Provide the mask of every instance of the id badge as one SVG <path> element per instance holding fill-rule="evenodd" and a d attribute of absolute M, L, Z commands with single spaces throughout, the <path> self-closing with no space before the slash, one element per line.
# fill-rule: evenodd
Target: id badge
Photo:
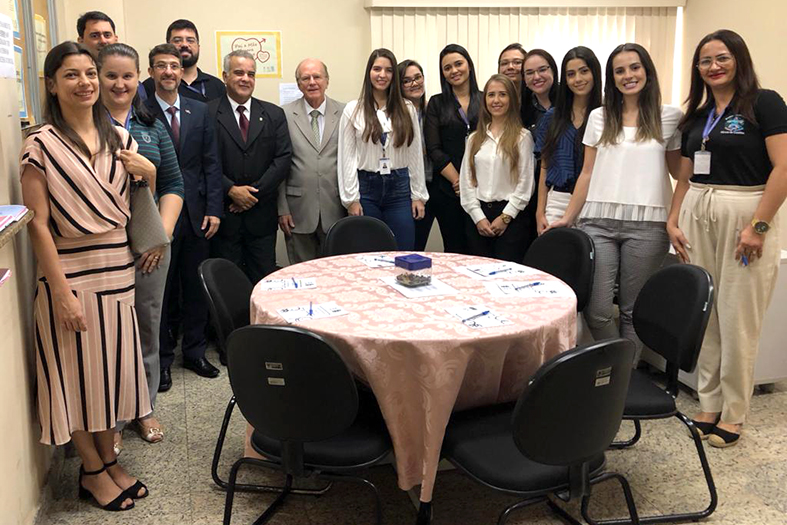
<path fill-rule="evenodd" d="M 391 174 L 390 158 L 379 158 L 379 167 L 378 172 L 383 175 L 387 175 Z"/>
<path fill-rule="evenodd" d="M 711 170 L 711 152 L 707 151 L 697 151 L 694 155 L 694 175 L 709 175 Z"/>

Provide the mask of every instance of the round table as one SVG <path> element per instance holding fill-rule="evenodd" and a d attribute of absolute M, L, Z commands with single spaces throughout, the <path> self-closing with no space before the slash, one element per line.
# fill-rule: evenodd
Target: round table
<path fill-rule="evenodd" d="M 532 375 L 546 360 L 573 347 L 576 339 L 576 297 L 567 285 L 553 276 L 530 269 L 534 274 L 517 281 L 553 281 L 562 292 L 554 297 L 525 298 L 517 297 L 493 297 L 482 280 L 457 271 L 466 266 L 502 262 L 486 258 L 444 253 L 426 253 L 433 261 L 432 276 L 458 290 L 456 294 L 409 299 L 379 279 L 397 274 L 395 267 L 370 268 L 359 258 L 375 254 L 360 254 L 323 258 L 289 266 L 269 275 L 266 279 L 316 278 L 316 288 L 267 291 L 258 283 L 251 297 L 251 323 L 256 324 L 287 324 L 277 310 L 295 306 L 335 302 L 350 314 L 335 317 L 297 321 L 293 323 L 323 336 L 334 344 L 354 374 L 368 384 L 376 396 L 393 441 L 399 485 L 404 491 L 421 484 L 421 501 L 431 501 L 445 428 L 452 411 L 512 401 L 516 399 Z M 447 312 L 446 308 L 482 304 L 513 322 L 509 325 L 481 329 L 473 328 Z M 396 256 L 395 251 L 377 255 Z M 507 280 L 502 272 L 496 280 Z"/>

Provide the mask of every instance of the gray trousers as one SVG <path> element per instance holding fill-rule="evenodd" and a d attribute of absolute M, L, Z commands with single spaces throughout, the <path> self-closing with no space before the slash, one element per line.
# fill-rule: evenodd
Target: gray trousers
<path fill-rule="evenodd" d="M 289 237 L 285 236 L 285 242 L 290 264 L 294 264 L 311 260 L 321 257 L 326 234 L 323 230 L 321 219 L 320 218 L 315 232 L 308 234 L 302 234 L 292 233 Z"/>
<path fill-rule="evenodd" d="M 592 293 L 584 314 L 589 328 L 595 340 L 617 337 L 622 337 L 633 341 L 636 348 L 635 365 L 639 359 L 643 344 L 636 335 L 632 321 L 632 312 L 636 298 L 647 279 L 660 268 L 669 248 L 669 241 L 664 222 L 624 221 L 608 219 L 585 219 L 578 226 L 593 239 L 595 246 L 595 274 Z M 613 297 L 618 274 L 619 278 L 618 304 L 620 313 L 620 329 L 616 327 L 613 316 L 614 312 Z"/>

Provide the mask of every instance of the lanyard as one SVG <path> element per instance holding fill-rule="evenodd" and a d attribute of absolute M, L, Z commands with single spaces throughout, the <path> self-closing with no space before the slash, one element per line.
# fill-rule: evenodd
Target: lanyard
<path fill-rule="evenodd" d="M 712 106 L 709 112 L 703 132 L 702 138 L 701 151 L 705 151 L 706 147 L 706 143 L 708 142 L 710 134 L 724 115 L 726 111 L 726 108 L 720 112 L 718 116 L 715 116 L 715 106 Z"/>
<path fill-rule="evenodd" d="M 130 109 L 126 117 L 125 122 L 123 125 L 126 130 L 130 130 L 130 121 L 131 115 L 133 111 L 134 110 Z M 111 121 L 119 124 L 112 116 L 108 109 L 107 113 Z"/>
<path fill-rule="evenodd" d="M 199 81 L 199 88 L 193 86 L 198 83 L 196 79 L 191 85 L 187 84 L 188 83 L 183 82 L 184 86 L 194 92 L 200 94 L 204 97 L 206 97 L 205 86 L 205 82 Z"/>
<path fill-rule="evenodd" d="M 466 113 L 459 102 L 458 98 L 455 97 L 458 105 L 458 111 L 461 118 L 464 123 L 465 123 L 466 127 L 466 136 L 469 135 L 470 131 L 470 125 L 468 117 Z"/>

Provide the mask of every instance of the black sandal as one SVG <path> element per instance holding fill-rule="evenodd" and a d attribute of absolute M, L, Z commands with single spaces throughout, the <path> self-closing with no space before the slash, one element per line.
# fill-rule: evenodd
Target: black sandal
<path fill-rule="evenodd" d="M 91 492 L 82 485 L 82 478 L 85 476 L 89 476 L 98 475 L 106 471 L 106 465 L 99 470 L 90 472 L 86 472 L 83 466 L 80 466 L 78 482 L 79 487 L 78 496 L 81 499 L 93 499 L 96 504 L 97 505 L 104 510 L 111 511 L 124 511 L 132 509 L 135 506 L 133 502 L 129 505 L 125 507 L 121 506 L 129 497 L 124 490 L 118 497 L 117 497 L 105 505 L 102 506 Z"/>
<path fill-rule="evenodd" d="M 742 434 L 732 432 L 716 427 L 715 427 L 710 437 L 709 442 L 710 445 L 717 448 L 726 448 L 737 444 Z"/>
<path fill-rule="evenodd" d="M 145 498 L 149 495 L 149 491 L 146 485 L 139 480 L 137 480 L 133 485 L 124 490 L 124 494 L 129 498 L 133 500 Z M 111 462 L 104 465 L 105 469 L 117 465 L 117 458 Z M 143 488 L 144 492 L 140 497 L 139 492 Z"/>
<path fill-rule="evenodd" d="M 721 413 L 719 413 L 715 421 L 711 423 L 712 422 L 702 422 L 694 420 L 691 420 L 694 425 L 697 429 L 701 440 L 707 440 L 714 430 L 719 422 L 721 418 Z"/>

